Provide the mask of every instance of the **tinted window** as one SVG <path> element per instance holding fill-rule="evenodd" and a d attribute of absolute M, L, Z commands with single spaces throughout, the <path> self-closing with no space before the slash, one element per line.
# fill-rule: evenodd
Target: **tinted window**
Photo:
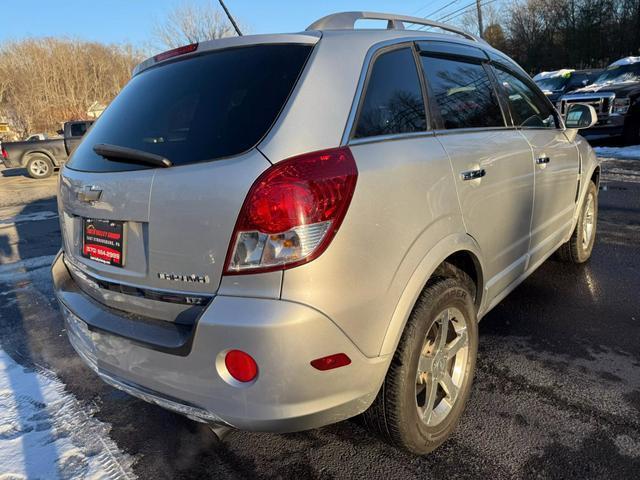
<path fill-rule="evenodd" d="M 588 75 L 584 73 L 574 73 L 571 77 L 569 81 L 568 86 L 570 88 L 578 88 L 583 86 L 587 84 L 588 82 Z"/>
<path fill-rule="evenodd" d="M 358 138 L 382 135 L 417 132 L 426 130 L 426 122 L 425 111 L 420 82 L 412 51 L 408 47 L 381 54 L 376 60 L 370 75 L 354 136 Z"/>
<path fill-rule="evenodd" d="M 514 123 L 518 126 L 544 128 L 556 128 L 555 117 L 552 108 L 529 86 L 521 80 L 509 73 L 498 68 L 496 72 L 499 81 L 503 86 L 508 99 L 510 108 Z"/>
<path fill-rule="evenodd" d="M 87 124 L 83 123 L 72 123 L 70 126 L 70 132 L 72 137 L 79 137 L 83 136 L 86 132 L 87 128 Z"/>
<path fill-rule="evenodd" d="M 92 149 L 95 144 L 104 143 L 138 149 L 165 157 L 177 165 L 210 160 L 239 154 L 253 147 L 265 134 L 277 117 L 294 85 L 311 50 L 308 45 L 259 45 L 211 52 L 151 68 L 135 76 L 109 106 L 90 130 L 68 164 L 71 168 L 92 171 L 111 171 L 149 168 L 142 165 L 109 161 L 95 154 Z"/>
<path fill-rule="evenodd" d="M 427 81 L 431 92 L 435 100 L 446 129 L 489 127 L 505 126 L 497 97 L 488 75 L 482 65 L 446 59 L 423 56 L 422 63 Z"/>

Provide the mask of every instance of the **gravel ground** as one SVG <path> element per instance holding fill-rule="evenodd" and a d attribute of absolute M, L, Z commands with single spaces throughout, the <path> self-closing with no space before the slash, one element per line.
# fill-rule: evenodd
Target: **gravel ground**
<path fill-rule="evenodd" d="M 49 280 L 48 266 L 60 243 L 55 198 L 56 177 L 40 182 L 25 177 L 22 171 L 0 171 L 0 347 L 26 368 L 45 368 L 65 383 L 67 392 L 88 408 L 95 419 L 110 427 L 109 437 L 128 458 L 134 458 L 133 472 L 141 478 L 372 478 L 638 478 L 640 474 L 640 309 L 637 294 L 640 287 L 640 160 L 605 159 L 601 190 L 598 235 L 591 262 L 579 268 L 549 260 L 481 322 L 477 375 L 466 412 L 455 435 L 435 453 L 419 459 L 392 448 L 350 421 L 303 433 L 280 435 L 232 432 L 220 446 L 207 429 L 184 418 L 135 399 L 105 385 L 81 363 L 68 344 Z"/>

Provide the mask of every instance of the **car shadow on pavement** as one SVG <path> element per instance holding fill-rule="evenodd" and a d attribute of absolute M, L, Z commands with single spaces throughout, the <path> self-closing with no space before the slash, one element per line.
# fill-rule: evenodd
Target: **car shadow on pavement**
<path fill-rule="evenodd" d="M 7 168 L 0 170 L 0 175 L 2 175 L 2 177 L 12 177 L 23 176 L 28 177 L 27 170 L 23 168 L 5 169 Z"/>

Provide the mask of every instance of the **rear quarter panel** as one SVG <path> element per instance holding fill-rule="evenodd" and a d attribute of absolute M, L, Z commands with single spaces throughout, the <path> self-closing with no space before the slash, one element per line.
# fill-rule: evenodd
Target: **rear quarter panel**
<path fill-rule="evenodd" d="M 378 356 L 397 305 L 413 274 L 427 253 L 442 239 L 453 233 L 464 232 L 449 160 L 443 148 L 434 136 L 427 134 L 417 137 L 355 145 L 351 146 L 359 172 L 355 193 L 344 221 L 332 243 L 320 257 L 305 265 L 284 272 L 282 298 L 312 306 L 330 317 L 361 350 L 368 357 Z"/>

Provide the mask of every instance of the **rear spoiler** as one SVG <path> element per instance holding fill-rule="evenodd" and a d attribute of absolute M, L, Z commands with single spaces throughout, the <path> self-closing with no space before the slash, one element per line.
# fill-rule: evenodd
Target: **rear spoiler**
<path fill-rule="evenodd" d="M 321 32 L 313 31 L 298 33 L 284 34 L 245 35 L 241 37 L 230 37 L 206 41 L 183 46 L 156 55 L 145 60 L 136 66 L 132 73 L 133 77 L 145 70 L 160 63 L 174 59 L 179 56 L 186 58 L 206 52 L 217 50 L 254 45 L 267 44 L 305 44 L 314 45 L 321 39 Z"/>

